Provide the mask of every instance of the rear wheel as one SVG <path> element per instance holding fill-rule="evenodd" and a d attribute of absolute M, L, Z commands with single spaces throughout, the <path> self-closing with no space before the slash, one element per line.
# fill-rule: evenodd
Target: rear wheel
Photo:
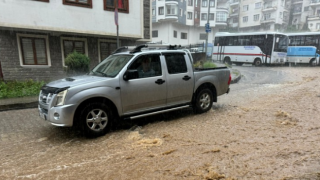
<path fill-rule="evenodd" d="M 213 101 L 213 97 L 212 92 L 208 89 L 201 89 L 197 95 L 195 102 L 195 106 L 194 108 L 196 113 L 202 113 L 206 112 L 211 109 Z"/>
<path fill-rule="evenodd" d="M 106 105 L 102 103 L 96 102 L 94 103 L 90 103 L 81 110 L 80 116 L 81 126 L 83 130 L 85 136 L 90 137 L 96 137 L 104 135 L 110 130 L 112 117 L 112 113 L 110 108 Z"/>
<path fill-rule="evenodd" d="M 254 64 L 256 66 L 261 66 L 262 64 L 262 63 L 261 59 L 257 58 L 259 59 L 255 59 Z"/>

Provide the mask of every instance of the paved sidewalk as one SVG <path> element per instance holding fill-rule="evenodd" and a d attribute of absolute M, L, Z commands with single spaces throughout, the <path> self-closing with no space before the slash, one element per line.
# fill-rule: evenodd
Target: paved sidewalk
<path fill-rule="evenodd" d="M 38 96 L 32 96 L 28 97 L 16 98 L 0 99 L 0 111 L 14 110 L 18 109 L 35 108 L 38 106 Z M 241 79 L 241 73 L 237 69 L 231 68 L 230 67 L 232 79 L 231 84 L 236 83 Z M 218 66 L 226 66 L 223 64 L 219 64 L 217 63 Z"/>

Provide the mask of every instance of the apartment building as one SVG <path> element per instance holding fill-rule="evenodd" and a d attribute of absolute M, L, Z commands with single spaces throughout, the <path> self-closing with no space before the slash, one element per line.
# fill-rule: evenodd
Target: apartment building
<path fill-rule="evenodd" d="M 307 18 L 308 27 L 310 30 L 311 31 L 320 31 L 320 0 L 312 0 L 310 1 L 309 2 L 309 14 Z"/>
<path fill-rule="evenodd" d="M 205 43 L 207 37 L 207 33 L 205 29 L 205 24 L 209 21 L 211 29 L 211 32 L 208 33 L 208 41 L 209 43 L 213 41 L 213 35 L 221 29 L 227 27 L 227 20 L 229 16 L 229 4 L 228 0 L 152 0 L 152 42 L 159 42 L 171 44 L 177 44 L 184 45 L 200 43 Z"/>
<path fill-rule="evenodd" d="M 142 44 L 151 41 L 151 5 L 150 0 L 133 1 L 125 0 L 17 0 L 5 0 L 0 2 L 0 79 L 9 80 L 21 80 L 25 79 L 44 80 L 50 80 L 65 76 L 65 67 L 64 60 L 69 53 L 75 51 L 87 55 L 90 59 L 90 66 L 93 67 L 108 56 L 113 51 L 117 48 L 117 39 L 119 39 L 119 46 Z M 118 8 L 118 16 L 119 38 L 117 38 L 117 31 L 115 12 L 116 5 Z"/>
<path fill-rule="evenodd" d="M 243 1 L 235 0 L 230 0 L 230 14 L 229 29 L 233 29 L 240 32 L 261 31 L 283 31 L 288 24 L 288 20 L 289 10 L 286 4 L 285 0 L 241 0 Z"/>

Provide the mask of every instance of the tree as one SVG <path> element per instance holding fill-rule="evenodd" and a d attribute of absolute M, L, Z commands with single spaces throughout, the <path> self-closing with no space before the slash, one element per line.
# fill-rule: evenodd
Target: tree
<path fill-rule="evenodd" d="M 90 60 L 86 55 L 79 53 L 75 51 L 71 53 L 70 53 L 65 60 L 65 64 L 67 67 L 67 74 L 76 75 L 84 74 L 88 72 L 89 72 L 89 66 Z"/>

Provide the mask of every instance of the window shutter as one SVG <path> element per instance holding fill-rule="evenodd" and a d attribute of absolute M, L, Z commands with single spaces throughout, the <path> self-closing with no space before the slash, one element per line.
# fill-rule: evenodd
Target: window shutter
<path fill-rule="evenodd" d="M 46 48 L 44 39 L 35 39 L 35 48 L 37 60 L 37 64 L 42 65 L 46 65 L 47 63 L 46 52 Z"/>
<path fill-rule="evenodd" d="M 77 41 L 75 42 L 74 43 L 75 48 L 74 46 L 75 51 L 79 52 L 77 53 L 85 54 L 84 49 L 84 42 L 79 41 Z"/>
<path fill-rule="evenodd" d="M 72 53 L 73 49 L 73 42 L 71 41 L 66 41 L 65 39 L 64 44 L 64 54 L 66 58 L 68 55 L 68 54 Z"/>
<path fill-rule="evenodd" d="M 101 61 L 107 58 L 109 54 L 110 56 L 111 52 L 109 51 L 108 44 L 107 42 L 101 42 L 100 45 L 100 51 Z"/>
<path fill-rule="evenodd" d="M 35 64 L 34 57 L 33 48 L 32 39 L 26 38 L 22 38 L 21 41 L 23 43 L 21 43 L 23 51 L 24 63 L 26 65 L 31 65 Z"/>

